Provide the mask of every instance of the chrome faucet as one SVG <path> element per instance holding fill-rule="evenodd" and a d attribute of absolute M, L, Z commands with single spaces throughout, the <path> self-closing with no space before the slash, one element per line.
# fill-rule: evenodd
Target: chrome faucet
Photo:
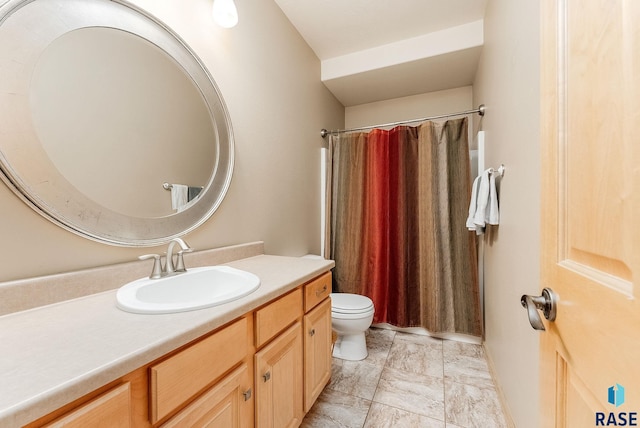
<path fill-rule="evenodd" d="M 183 255 L 185 252 L 189 252 L 194 251 L 186 243 L 185 241 L 180 238 L 173 238 L 169 243 L 166 256 L 166 262 L 165 264 L 164 275 L 168 276 L 183 272 L 187 272 L 184 264 Z M 177 262 L 175 267 L 173 261 L 173 251 L 176 244 L 178 244 L 181 249 L 177 253 Z"/>
<path fill-rule="evenodd" d="M 174 238 L 169 243 L 166 255 L 166 261 L 163 269 L 160 255 L 156 254 L 148 254 L 139 256 L 140 261 L 153 258 L 154 262 L 151 275 L 148 277 L 151 279 L 158 279 L 167 276 L 171 276 L 179 273 L 186 272 L 183 256 L 184 253 L 192 252 L 193 251 L 183 239 L 179 238 Z M 177 261 L 174 266 L 173 255 L 174 248 L 176 244 L 180 246 L 180 249 L 177 253 Z"/>

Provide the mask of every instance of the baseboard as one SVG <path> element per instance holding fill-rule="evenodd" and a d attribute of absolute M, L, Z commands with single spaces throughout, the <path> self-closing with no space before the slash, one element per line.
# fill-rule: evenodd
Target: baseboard
<path fill-rule="evenodd" d="M 495 386 L 498 397 L 508 428 L 516 428 L 511 414 L 510 409 L 507 403 L 505 395 L 498 380 L 494 364 L 489 353 L 488 354 L 484 341 L 482 345 L 484 353 L 489 369 L 490 374 L 492 379 Z"/>

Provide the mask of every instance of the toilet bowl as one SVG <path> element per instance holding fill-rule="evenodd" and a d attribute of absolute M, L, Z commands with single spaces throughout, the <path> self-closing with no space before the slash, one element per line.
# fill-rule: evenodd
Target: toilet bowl
<path fill-rule="evenodd" d="M 374 306 L 372 300 L 365 296 L 347 293 L 331 293 L 332 311 L 332 328 L 338 335 L 333 352 L 333 356 L 337 358 L 356 361 L 366 358 L 368 354 L 365 337 L 365 332 L 372 324 L 374 312 Z"/>

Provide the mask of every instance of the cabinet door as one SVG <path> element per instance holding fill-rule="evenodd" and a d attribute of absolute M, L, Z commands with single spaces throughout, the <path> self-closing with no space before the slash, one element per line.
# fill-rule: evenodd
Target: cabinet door
<path fill-rule="evenodd" d="M 331 355 L 331 299 L 325 299 L 322 303 L 313 310 L 304 316 L 304 386 L 305 392 L 304 399 L 305 403 L 304 410 L 308 412 L 330 379 L 331 373 L 331 364 L 332 360 Z"/>
<path fill-rule="evenodd" d="M 303 413 L 303 404 L 302 400 L 303 390 L 302 340 L 302 326 L 301 322 L 296 322 L 293 326 L 278 336 L 268 345 L 255 354 L 256 390 L 256 427 L 261 428 L 279 428 L 298 427 L 302 421 Z"/>
<path fill-rule="evenodd" d="M 248 428 L 252 426 L 253 400 L 251 396 L 251 375 L 248 366 L 244 364 L 228 375 L 162 426 L 162 428 L 184 427 L 231 428 Z"/>
<path fill-rule="evenodd" d="M 52 428 L 64 427 L 71 428 L 104 427 L 109 426 L 126 428 L 131 426 L 131 404 L 130 383 L 125 383 L 101 395 L 53 422 L 43 427 Z"/>

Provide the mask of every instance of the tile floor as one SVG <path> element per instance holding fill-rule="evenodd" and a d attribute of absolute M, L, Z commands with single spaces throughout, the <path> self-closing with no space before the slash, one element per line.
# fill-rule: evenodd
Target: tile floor
<path fill-rule="evenodd" d="M 367 333 L 369 355 L 365 360 L 354 362 L 333 358 L 332 379 L 304 420 L 301 428 L 329 428 L 334 427 L 365 428 L 476 428 L 507 427 L 483 351 L 482 346 L 387 330 L 371 328 Z"/>

